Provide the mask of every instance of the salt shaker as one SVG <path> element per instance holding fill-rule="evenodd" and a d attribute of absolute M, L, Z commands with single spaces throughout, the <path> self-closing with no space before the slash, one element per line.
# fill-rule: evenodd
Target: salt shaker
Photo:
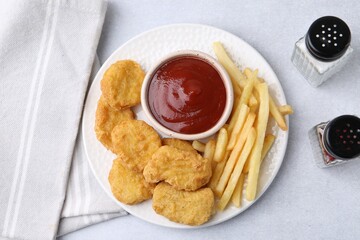
<path fill-rule="evenodd" d="M 343 20 L 333 16 L 326 16 L 318 19 L 311 25 L 306 35 L 296 42 L 294 50 L 291 59 L 293 63 L 304 77 L 312 86 L 317 87 L 341 69 L 349 59 L 353 50 L 350 45 L 351 39 L 351 33 L 349 28 Z"/>
<path fill-rule="evenodd" d="M 330 121 L 321 123 L 315 126 L 309 131 L 309 135 L 315 161 L 318 166 L 322 168 L 336 165 L 350 161 L 348 160 L 360 159 L 360 118 L 353 115 L 342 115 Z"/>

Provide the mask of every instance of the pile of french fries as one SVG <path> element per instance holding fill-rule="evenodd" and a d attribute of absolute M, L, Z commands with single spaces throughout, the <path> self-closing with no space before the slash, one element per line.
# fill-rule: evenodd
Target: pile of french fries
<path fill-rule="evenodd" d="M 211 139 L 205 144 L 198 141 L 193 141 L 192 146 L 200 152 L 203 152 L 203 156 L 212 161 L 213 173 L 212 177 L 208 185 L 219 199 L 217 208 L 223 211 L 230 201 L 237 207 L 241 207 L 242 194 L 245 180 L 247 177 L 247 183 L 245 191 L 245 199 L 252 202 L 256 197 L 260 166 L 262 161 L 271 147 L 275 140 L 275 136 L 271 134 L 266 134 L 269 118 L 274 118 L 278 126 L 286 132 L 288 128 L 284 116 L 293 113 L 293 108 L 289 105 L 277 106 L 269 93 L 267 84 L 264 80 L 258 77 L 258 71 L 247 68 L 242 72 L 231 59 L 220 42 L 214 42 L 213 49 L 219 61 L 229 74 L 233 86 L 235 99 L 232 114 L 228 122 L 218 132 L 216 139 Z"/>

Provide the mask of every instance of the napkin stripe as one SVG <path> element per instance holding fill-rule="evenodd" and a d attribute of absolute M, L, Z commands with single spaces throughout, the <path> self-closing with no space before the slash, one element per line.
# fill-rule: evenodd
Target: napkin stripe
<path fill-rule="evenodd" d="M 75 164 L 74 166 L 73 164 L 74 170 L 74 189 L 75 195 L 74 203 L 75 207 L 74 212 L 75 215 L 79 215 L 81 206 L 82 196 L 80 182 L 80 180 L 79 165 Z"/>
<path fill-rule="evenodd" d="M 90 170 L 87 162 L 79 162 L 73 161 L 71 169 L 72 169 L 69 180 L 73 186 L 68 188 L 66 198 L 67 206 L 63 211 L 63 216 L 71 217 L 88 213 L 90 208 L 90 204 L 92 199 L 92 196 L 90 184 Z M 73 158 L 80 158 L 82 157 L 77 155 L 80 153 L 75 152 Z M 81 137 L 81 133 L 80 135 L 77 137 Z"/>
<path fill-rule="evenodd" d="M 89 169 L 87 161 L 82 164 L 83 168 L 83 174 L 84 184 L 85 196 L 88 196 L 85 198 L 84 207 L 84 212 L 88 212 L 90 208 L 91 196 L 90 186 Z"/>
<path fill-rule="evenodd" d="M 24 187 L 27 174 L 28 166 L 30 158 L 31 148 L 38 114 L 38 110 L 40 103 L 42 90 L 44 85 L 46 72 L 50 57 L 53 43 L 55 35 L 55 30 L 57 25 L 59 4 L 59 0 L 51 1 L 56 3 L 55 8 L 53 12 L 52 19 L 50 26 L 50 33 L 46 48 L 45 58 L 42 67 L 36 99 L 34 109 L 32 113 L 29 138 L 28 143 L 26 150 L 26 154 L 24 158 L 24 164 L 23 171 L 21 176 L 19 190 L 16 202 L 13 222 L 10 231 L 10 237 L 14 237 L 17 222 L 20 208 L 24 191 Z"/>
<path fill-rule="evenodd" d="M 12 214 L 15 195 L 17 189 L 19 174 L 20 176 L 20 169 L 23 157 L 24 150 L 25 146 L 25 142 L 27 139 L 28 134 L 29 127 L 28 129 L 29 119 L 34 99 L 35 93 L 34 93 L 37 82 L 41 64 L 43 60 L 43 57 L 49 30 L 49 21 L 52 10 L 52 1 L 47 7 L 42 37 L 40 45 L 39 53 L 37 59 L 34 73 L 31 84 L 30 91 L 25 114 L 21 136 L 20 144 L 18 153 L 16 163 L 14 174 L 14 178 L 12 184 L 7 208 L 4 223 L 2 235 L 7 237 L 7 231 L 9 230 L 8 226 L 10 222 L 10 218 L 14 215 Z"/>
<path fill-rule="evenodd" d="M 66 201 L 69 207 L 64 210 L 66 211 L 62 210 L 64 211 L 63 214 L 65 217 L 69 217 L 70 215 L 70 210 L 72 209 L 73 201 L 73 187 L 70 187 L 70 184 L 67 189 L 66 196 Z M 71 168 L 72 170 L 70 171 L 73 172 L 75 162 L 73 160 Z M 69 177 L 69 182 L 73 183 L 72 178 L 72 173 L 71 173 Z"/>

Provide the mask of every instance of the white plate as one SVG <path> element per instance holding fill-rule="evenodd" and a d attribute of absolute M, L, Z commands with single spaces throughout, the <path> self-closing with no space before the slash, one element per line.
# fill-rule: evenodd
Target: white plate
<path fill-rule="evenodd" d="M 282 104 L 286 104 L 286 100 L 280 83 L 272 69 L 263 57 L 253 48 L 248 44 L 236 36 L 224 31 L 210 26 L 190 24 L 175 24 L 154 29 L 139 35 L 130 40 L 120 47 L 108 58 L 99 71 L 96 76 L 89 91 L 85 105 L 82 125 L 84 145 L 91 168 L 96 178 L 109 197 L 131 214 L 144 220 L 161 226 L 180 228 L 190 228 L 188 226 L 172 222 L 154 212 L 151 205 L 151 200 L 133 206 L 125 205 L 115 199 L 112 194 L 108 180 L 108 173 L 116 156 L 109 151 L 107 151 L 97 139 L 94 131 L 95 113 L 98 100 L 101 94 L 100 86 L 100 82 L 105 71 L 111 64 L 121 59 L 132 59 L 140 63 L 146 72 L 159 58 L 169 53 L 177 50 L 188 49 L 203 51 L 215 57 L 212 48 L 213 41 L 221 41 L 231 56 L 236 62 L 240 68 L 249 67 L 253 69 L 259 69 L 259 76 L 265 79 L 269 86 L 271 94 L 278 103 Z M 271 132 L 277 136 L 273 146 L 262 165 L 260 175 L 257 198 L 252 203 L 243 199 L 241 208 L 230 206 L 223 212 L 218 212 L 212 217 L 210 221 L 200 227 L 215 225 L 231 218 L 242 212 L 255 202 L 262 195 L 272 182 L 280 167 L 286 150 L 288 137 L 288 132 L 281 131 L 273 122 L 272 127 Z M 148 122 L 140 107 L 134 109 L 138 119 L 142 119 Z"/>

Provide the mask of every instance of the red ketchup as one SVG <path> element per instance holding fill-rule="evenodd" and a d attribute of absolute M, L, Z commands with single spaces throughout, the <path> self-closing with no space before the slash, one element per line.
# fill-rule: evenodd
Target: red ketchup
<path fill-rule="evenodd" d="M 198 58 L 185 56 L 176 58 L 169 61 L 160 66 L 153 76 L 149 86 L 148 99 L 150 110 L 157 121 L 167 128 L 178 133 L 193 134 L 199 133 L 208 130 L 214 126 L 220 118 L 224 111 L 226 100 L 226 92 L 224 84 L 218 72 L 207 62 Z"/>

